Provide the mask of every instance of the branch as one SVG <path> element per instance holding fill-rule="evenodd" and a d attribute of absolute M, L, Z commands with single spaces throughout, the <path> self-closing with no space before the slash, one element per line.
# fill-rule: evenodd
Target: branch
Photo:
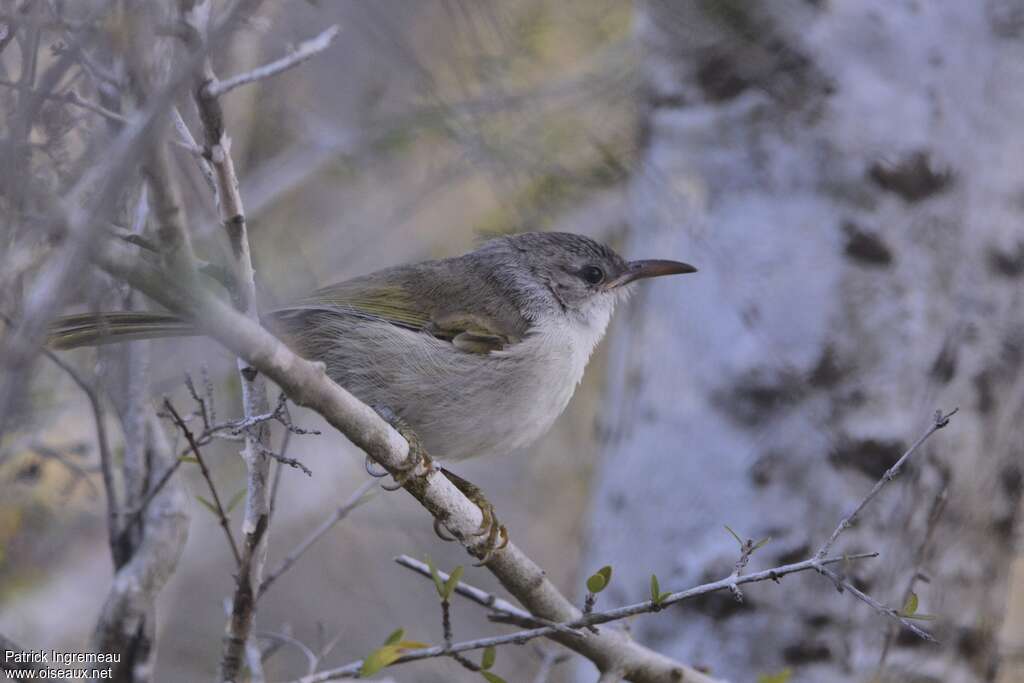
<path fill-rule="evenodd" d="M 844 590 L 848 591 L 857 598 L 867 604 L 879 614 L 894 619 L 906 628 L 927 642 L 938 643 L 936 639 L 927 632 L 921 629 L 909 619 L 901 615 L 897 610 L 886 607 L 876 600 L 858 589 L 845 579 L 826 567 L 822 566 L 816 568 L 821 574 L 831 579 L 841 593 Z"/>
<path fill-rule="evenodd" d="M 209 488 L 218 520 L 225 534 L 237 566 L 241 566 L 241 557 L 230 529 L 230 524 L 209 470 L 206 465 L 199 447 L 193 435 L 169 400 L 165 398 L 164 403 L 165 408 L 171 416 L 178 429 L 182 431 L 199 466 L 203 477 Z"/>
<path fill-rule="evenodd" d="M 187 499 L 177 480 L 172 480 L 146 508 L 144 521 L 145 529 L 126 564 L 117 569 L 92 638 L 93 651 L 120 654 L 120 661 L 114 677 L 119 680 L 130 678 L 133 666 L 143 665 L 148 660 L 149 650 L 138 651 L 139 647 L 150 648 L 153 642 L 147 637 L 140 646 L 140 631 L 153 628 L 153 610 L 157 596 L 173 573 L 183 551 L 188 532 Z M 172 457 L 162 426 L 152 410 L 147 405 L 147 448 L 153 462 L 169 464 Z"/>
<path fill-rule="evenodd" d="M 588 627 L 620 620 L 641 614 L 658 612 L 670 605 L 713 592 L 730 589 L 733 585 L 780 579 L 784 575 L 813 570 L 821 570 L 818 564 L 827 565 L 853 560 L 877 557 L 877 552 L 858 555 L 818 560 L 813 558 L 797 563 L 777 567 L 736 578 L 732 576 L 672 594 L 656 604 L 650 600 L 602 612 L 598 612 L 561 624 L 519 631 L 509 634 L 460 642 L 447 647 L 434 647 L 408 651 L 394 663 L 402 663 L 445 656 L 474 650 L 511 644 L 521 644 L 540 637 L 555 637 L 559 632 L 559 628 L 577 631 Z M 319 683 L 355 677 L 363 665 L 361 660 L 344 666 L 301 678 L 291 683 Z M 711 679 L 686 676 L 682 678 L 672 679 L 670 673 L 669 677 L 644 679 L 653 681 L 666 680 L 697 681 Z M 628 670 L 623 671 L 610 667 L 602 671 L 615 670 L 619 676 L 636 676 Z M 578 634 L 584 642 L 602 637 Z M 456 587 L 456 592 L 466 595 Z M 473 591 L 480 590 L 465 586 Z M 603 630 L 602 635 L 610 631 Z"/>
<path fill-rule="evenodd" d="M 333 25 L 315 37 L 302 43 L 289 55 L 270 63 L 252 70 L 221 81 L 213 80 L 204 87 L 204 97 L 217 98 L 240 86 L 272 77 L 280 73 L 295 67 L 328 48 L 337 36 L 340 30 L 337 25 Z"/>
<path fill-rule="evenodd" d="M 932 425 L 926 430 L 881 478 L 852 512 L 842 519 L 829 538 L 818 550 L 814 557 L 821 558 L 825 557 L 843 532 L 852 525 L 858 514 L 875 498 L 885 485 L 897 476 L 906 462 L 932 434 L 948 425 L 950 418 L 958 412 L 959 408 L 955 408 L 950 412 L 945 414 L 940 410 L 935 413 Z"/>
<path fill-rule="evenodd" d="M 307 538 L 302 541 L 288 554 L 277 568 L 267 574 L 257 592 L 257 599 L 263 596 L 273 583 L 297 561 L 310 547 L 354 509 L 369 499 L 368 494 L 377 486 L 378 482 L 372 480 L 364 483 L 339 507 L 312 532 Z"/>
<path fill-rule="evenodd" d="M 562 633 L 573 635 L 578 635 L 576 631 L 561 624 L 535 616 L 505 600 L 493 594 L 460 581 L 455 585 L 455 592 L 472 601 L 495 612 L 490 618 L 494 621 L 505 623 L 510 623 L 529 628 L 541 626 L 550 626 L 557 629 Z M 432 579 L 430 568 L 427 564 L 406 555 L 402 555 L 395 558 L 395 562 L 415 572 L 428 579 Z M 447 581 L 451 575 L 443 571 L 436 570 L 443 581 Z"/>
<path fill-rule="evenodd" d="M 106 496 L 108 543 L 116 566 L 121 565 L 119 548 L 123 547 L 120 541 L 119 501 L 112 470 L 113 466 L 107 433 L 103 406 L 96 389 L 81 376 L 76 369 L 47 348 L 41 348 L 42 353 L 69 376 L 87 397 L 93 414 L 101 470 Z"/>
<path fill-rule="evenodd" d="M 266 545 L 269 520 L 270 428 L 264 423 L 245 430 L 245 446 L 241 454 L 246 466 L 246 497 L 242 529 L 244 544 L 218 674 L 221 681 L 235 681 L 241 667 L 242 655 L 250 636 L 255 613 L 254 587 L 260 586 L 266 555 Z M 215 198 L 231 249 L 232 297 L 235 309 L 257 324 L 256 289 L 244 208 L 230 151 L 230 140 L 224 128 L 222 109 L 217 98 L 207 93 L 207 86 L 218 81 L 208 57 L 194 72 L 193 96 L 204 131 L 203 157 L 213 166 Z M 250 419 L 269 410 L 269 402 L 265 380 L 239 356 L 237 363 L 245 418 Z M 192 41 L 205 44 L 211 6 L 209 0 L 193 4 L 182 0 L 183 18 Z"/>

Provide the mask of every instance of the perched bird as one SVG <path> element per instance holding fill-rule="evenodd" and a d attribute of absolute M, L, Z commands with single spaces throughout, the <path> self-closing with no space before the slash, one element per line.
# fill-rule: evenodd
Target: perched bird
<path fill-rule="evenodd" d="M 417 447 L 411 450 L 417 462 L 427 453 L 448 461 L 515 450 L 529 444 L 547 431 L 569 402 L 597 343 L 603 336 L 615 307 L 635 280 L 696 271 L 692 265 L 668 260 L 626 261 L 606 245 L 576 234 L 531 232 L 492 239 L 474 251 L 456 257 L 393 267 L 325 287 L 291 305 L 261 314 L 262 321 L 303 357 L 325 363 L 328 376 L 394 423 Z M 189 322 L 168 314 L 126 312 L 76 315 L 59 319 L 50 333 L 51 346 L 65 348 L 122 341 L 199 334 Z M 444 474 L 480 506 L 485 518 L 480 533 L 489 535 L 481 563 L 508 538 L 482 493 L 468 482 L 443 469 Z M 397 484 L 405 483 L 406 473 L 394 473 Z"/>
<path fill-rule="evenodd" d="M 610 248 L 577 234 L 532 232 L 496 238 L 461 256 L 388 268 L 320 289 L 291 305 L 262 314 L 264 323 L 302 356 L 325 363 L 328 375 L 368 405 L 386 408 L 413 429 L 428 452 L 448 461 L 512 450 L 528 445 L 549 429 L 571 398 L 594 348 L 605 332 L 614 308 L 632 283 L 643 278 L 695 272 L 687 263 L 664 260 L 626 261 Z M 51 334 L 51 345 L 62 348 L 137 339 L 198 334 L 189 323 L 171 315 L 152 313 L 78 314 L 58 320 Z"/>

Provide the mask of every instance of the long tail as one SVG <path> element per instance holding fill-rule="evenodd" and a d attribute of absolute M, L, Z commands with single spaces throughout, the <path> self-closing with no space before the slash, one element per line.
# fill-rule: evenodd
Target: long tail
<path fill-rule="evenodd" d="M 54 349 L 67 349 L 133 340 L 186 336 L 194 336 L 199 334 L 192 325 L 174 316 L 164 314 L 120 312 L 122 313 L 94 313 L 75 315 L 58 318 L 51 327 L 48 343 Z"/>

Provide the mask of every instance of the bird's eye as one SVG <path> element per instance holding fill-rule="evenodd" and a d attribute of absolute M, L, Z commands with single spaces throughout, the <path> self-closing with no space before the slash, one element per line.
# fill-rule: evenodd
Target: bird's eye
<path fill-rule="evenodd" d="M 605 278 L 605 273 L 600 267 L 589 265 L 582 268 L 580 272 L 580 277 L 589 284 L 595 285 L 601 283 Z"/>

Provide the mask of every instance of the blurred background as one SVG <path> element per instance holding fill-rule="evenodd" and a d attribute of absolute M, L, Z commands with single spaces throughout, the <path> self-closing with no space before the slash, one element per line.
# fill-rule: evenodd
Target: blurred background
<path fill-rule="evenodd" d="M 598 607 L 645 600 L 651 572 L 673 590 L 729 575 L 738 552 L 725 524 L 744 537 L 773 539 L 751 562 L 751 570 L 805 559 L 929 424 L 936 409 L 961 410 L 839 543 L 838 552 L 880 551 L 881 558 L 847 568 L 853 581 L 885 604 L 900 607 L 912 591 L 943 646 L 926 646 L 814 574 L 749 586 L 742 606 L 724 592 L 628 623 L 635 638 L 660 651 L 737 683 L 790 671 L 791 681 L 1024 682 L 1024 544 L 1019 525 L 1024 461 L 1024 287 L 1024 3 L 1014 0 L 875 1 L 785 0 L 761 6 L 735 0 L 295 1 L 265 4 L 214 57 L 222 77 L 273 60 L 334 22 L 342 28 L 336 43 L 303 66 L 226 96 L 227 125 L 247 211 L 261 300 L 266 308 L 328 283 L 398 263 L 460 254 L 487 237 L 524 230 L 565 230 L 598 237 L 630 258 L 677 258 L 699 266 L 696 277 L 648 284 L 618 313 L 568 410 L 550 434 L 527 452 L 457 464 L 456 472 L 484 489 L 513 537 L 569 596 L 582 597 L 584 579 L 605 563 L 616 572 Z M 53 364 L 37 358 L 0 450 L 0 633 L 35 648 L 85 649 L 112 576 L 92 417 L 85 395 Z M 398 626 L 417 641 L 440 641 L 440 615 L 432 585 L 393 563 L 394 555 L 430 556 L 443 569 L 470 562 L 459 547 L 438 540 L 420 506 L 400 492 L 377 495 L 339 524 L 274 585 L 260 605 L 256 631 L 284 633 L 313 646 L 341 636 L 325 667 L 364 657 Z M 32 278 L 37 262 L 18 258 L 25 213 L 12 197 L 57 195 L 91 157 L 80 132 L 104 122 L 55 98 L 41 103 L 27 133 L 12 125 L 23 102 L 26 45 L 41 43 L 39 74 L 60 55 L 63 2 L 24 1 L 0 5 L 0 94 L 4 137 L 5 284 Z M 233 565 L 216 520 L 195 498 L 206 490 L 197 470 L 182 468 L 192 516 L 185 552 L 157 604 L 155 681 L 209 680 L 216 668 Z M 359 452 L 306 411 L 293 419 L 323 436 L 293 436 L 288 450 L 314 473 L 284 470 L 269 546 L 271 568 L 367 478 Z M 240 407 L 233 357 L 205 340 L 149 341 L 153 396 L 190 406 L 183 373 L 209 373 L 222 418 L 236 418 Z M 199 246 L 216 255 L 217 211 L 192 157 L 177 149 L 174 158 Z M 500 650 L 495 670 L 510 682 L 531 681 L 551 644 L 534 643 Z M 480 680 L 453 663 L 433 659 L 384 672 L 397 682 Z M 237 445 L 223 442 L 206 449 L 223 497 L 245 486 Z M 102 276 L 84 272 L 65 312 L 87 310 L 118 290 Z M 456 639 L 503 632 L 472 605 L 455 603 Z M 123 346 L 60 353 L 73 366 L 101 378 Z M 284 646 L 265 664 L 268 681 L 305 673 L 302 651 Z M 550 681 L 593 681 L 593 665 L 574 660 L 558 665 Z M 61 82 L 88 100 L 102 88 L 71 69 Z M 489 573 L 468 567 L 464 580 L 501 593 Z"/>

